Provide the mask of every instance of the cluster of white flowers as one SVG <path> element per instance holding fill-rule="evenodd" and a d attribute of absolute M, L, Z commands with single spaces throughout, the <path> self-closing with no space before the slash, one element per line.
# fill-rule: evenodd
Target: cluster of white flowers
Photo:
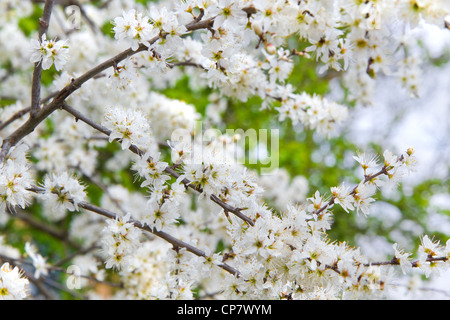
<path fill-rule="evenodd" d="M 379 266 L 373 267 L 359 250 L 351 247 L 344 243 L 335 243 L 328 240 L 325 232 L 331 228 L 332 213 L 329 209 L 337 202 L 347 210 L 356 208 L 368 212 L 369 197 L 362 199 L 357 190 L 363 187 L 370 188 L 381 174 L 375 176 L 366 172 L 366 178 L 352 191 L 344 187 L 332 188 L 332 199 L 327 201 L 318 191 L 303 204 L 290 206 L 280 215 L 274 214 L 268 207 L 260 206 L 252 216 L 255 220 L 254 227 L 246 227 L 234 221 L 228 228 L 229 235 L 232 242 L 233 263 L 242 274 L 241 278 L 229 276 L 224 283 L 231 289 L 226 293 L 235 298 L 255 299 L 263 295 L 267 298 L 315 299 L 319 293 L 322 298 L 334 299 L 381 292 L 393 274 L 389 271 L 389 267 L 380 267 L 386 269 L 381 271 Z M 394 168 L 409 167 L 410 162 L 406 159 L 412 157 L 412 150 L 393 160 L 393 156 L 387 151 L 383 175 L 391 177 Z M 426 258 L 421 260 L 428 269 L 433 264 L 426 260 L 439 255 L 439 268 L 448 268 L 448 264 L 442 263 L 448 253 L 444 251 L 435 250 L 432 255 L 421 255 Z M 374 159 L 359 155 L 358 160 L 365 166 L 375 166 Z M 339 287 L 333 287 L 328 284 L 339 282 Z M 430 247 L 429 241 L 424 238 L 424 242 Z M 396 258 L 401 258 L 396 250 Z M 417 262 L 415 268 L 421 263 Z"/>
<path fill-rule="evenodd" d="M 443 272 L 447 269 L 447 265 L 438 262 L 449 258 L 450 254 L 450 241 L 447 240 L 445 247 L 441 246 L 440 241 L 431 239 L 426 235 L 421 239 L 421 244 L 418 250 L 418 261 L 414 264 L 424 272 L 425 276 L 428 277 L 433 273 L 438 273 Z"/>
<path fill-rule="evenodd" d="M 42 63 L 42 69 L 47 70 L 54 64 L 57 71 L 62 70 L 64 66 L 67 62 L 69 58 L 69 48 L 66 40 L 61 40 L 57 41 L 53 40 L 47 40 L 46 34 L 42 34 L 42 39 L 38 40 L 34 39 L 31 40 L 31 50 L 32 52 L 31 56 L 30 61 L 36 63 Z"/>
<path fill-rule="evenodd" d="M 19 268 L 17 267 L 12 268 L 9 263 L 4 263 L 0 269 L 0 300 L 20 300 L 25 299 L 28 295 L 28 289 L 29 281 L 23 275 Z"/>
<path fill-rule="evenodd" d="M 287 118 L 291 119 L 293 125 L 295 125 L 299 122 L 303 124 L 308 128 L 316 130 L 320 133 L 329 135 L 332 134 L 336 123 L 342 123 L 347 118 L 348 112 L 346 107 L 337 103 L 330 101 L 319 96 L 311 96 L 305 93 L 301 94 L 293 94 L 287 99 L 283 100 L 281 107 L 277 108 L 280 114 L 279 119 L 282 121 Z"/>
<path fill-rule="evenodd" d="M 260 196 L 262 192 L 262 188 L 257 185 L 255 173 L 247 169 L 236 161 L 232 152 L 234 149 L 228 146 L 234 146 L 233 142 L 219 139 L 215 141 L 220 141 L 225 144 L 217 144 L 211 143 L 207 146 L 194 142 L 191 144 L 173 143 L 175 151 L 180 144 L 183 146 L 181 150 L 184 156 L 181 160 L 182 168 L 182 173 L 177 181 L 189 180 L 189 184 L 199 190 L 202 195 L 207 196 L 215 195 L 224 201 L 242 208 L 247 207 L 246 203 L 252 204 L 253 200 Z"/>
<path fill-rule="evenodd" d="M 106 113 L 103 125 L 112 131 L 109 136 L 109 141 L 111 142 L 117 139 L 121 140 L 122 149 L 128 149 L 132 144 L 142 148 L 147 149 L 151 143 L 151 137 L 150 124 L 143 114 L 138 110 L 132 110 L 124 108 L 109 108 Z"/>
<path fill-rule="evenodd" d="M 173 132 L 178 129 L 184 129 L 190 131 L 195 127 L 195 121 L 199 120 L 200 116 L 195 109 L 195 107 L 180 100 L 170 99 L 163 95 L 155 92 L 153 92 L 148 96 L 149 103 L 141 108 L 147 113 L 150 119 L 158 119 L 161 121 L 152 122 L 152 132 L 162 141 L 170 139 Z"/>
<path fill-rule="evenodd" d="M 143 18 L 142 13 L 138 13 L 134 10 L 131 10 L 123 14 L 123 17 L 118 17 L 114 19 L 115 26 L 114 29 L 115 34 L 115 38 L 119 40 L 126 39 L 130 40 L 132 43 L 131 47 L 135 52 L 138 48 L 140 43 L 150 46 L 148 41 L 158 34 L 158 30 L 154 28 L 152 24 L 150 24 L 149 17 L 145 16 Z"/>
<path fill-rule="evenodd" d="M 258 183 L 264 190 L 264 196 L 273 206 L 282 210 L 286 209 L 287 205 L 294 203 L 300 203 L 306 200 L 309 190 L 308 180 L 304 176 L 298 175 L 294 177 L 290 177 L 289 173 L 284 169 L 281 168 L 274 171 L 269 175 L 262 176 L 258 181 Z M 273 182 L 274 180 L 278 182 L 275 185 Z"/>
<path fill-rule="evenodd" d="M 414 150 L 410 148 L 399 157 L 387 150 L 383 153 L 384 159 L 383 166 L 380 171 L 376 172 L 375 168 L 379 167 L 378 157 L 361 153 L 353 157 L 361 166 L 364 172 L 364 180 L 359 183 L 352 191 L 344 185 L 331 188 L 333 203 L 337 203 L 346 211 L 355 209 L 367 215 L 369 211 L 370 204 L 376 200 L 371 197 L 376 193 L 378 187 L 392 187 L 397 185 L 405 173 L 415 169 L 416 162 L 414 154 Z"/>
<path fill-rule="evenodd" d="M 132 168 L 140 177 L 144 179 L 140 187 L 157 184 L 166 180 L 170 178 L 167 174 L 164 174 L 164 171 L 169 164 L 160 160 L 161 153 L 151 156 L 150 153 L 145 153 L 142 157 L 138 157 L 136 161 L 133 163 Z"/>
<path fill-rule="evenodd" d="M 180 216 L 179 209 L 180 194 L 179 191 L 184 186 L 175 184 L 170 188 L 166 186 L 159 185 L 151 187 L 152 194 L 146 205 L 146 212 L 141 215 L 141 220 L 149 226 L 158 231 L 170 231 Z"/>
<path fill-rule="evenodd" d="M 394 259 L 395 263 L 399 264 L 404 274 L 410 273 L 413 268 L 418 268 L 428 277 L 433 273 L 445 272 L 448 268 L 447 264 L 439 263 L 439 262 L 449 258 L 450 254 L 450 240 L 447 240 L 445 247 L 441 245 L 439 240 L 433 240 L 426 235 L 421 238 L 421 243 L 418 250 L 418 260 L 414 261 L 410 258 L 412 254 L 399 247 L 399 246 L 396 242 L 393 246 L 394 252 Z"/>

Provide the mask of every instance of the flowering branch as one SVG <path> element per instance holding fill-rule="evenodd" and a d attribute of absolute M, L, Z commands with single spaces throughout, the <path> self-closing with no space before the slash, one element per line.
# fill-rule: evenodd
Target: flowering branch
<path fill-rule="evenodd" d="M 338 194 L 333 194 L 330 200 L 320 208 L 313 212 L 312 214 L 315 215 L 320 215 L 323 211 L 332 206 L 335 202 L 337 195 Z M 386 166 L 384 166 L 379 172 L 366 176 L 365 177 L 365 178 L 360 184 L 364 184 L 370 181 L 383 174 L 388 175 L 388 173 L 386 170 Z M 355 195 L 357 191 L 359 184 L 354 187 L 352 191 L 346 195 L 346 197 Z"/>
<path fill-rule="evenodd" d="M 19 119 L 26 114 L 30 112 L 31 108 L 32 107 L 27 107 L 19 111 L 12 116 L 7 120 L 4 122 L 0 122 L 0 131 L 15 121 Z"/>
<path fill-rule="evenodd" d="M 175 247 L 184 248 L 197 256 L 206 258 L 208 257 L 205 252 L 187 243 L 177 239 L 167 233 L 162 231 L 158 231 L 154 228 L 151 228 L 147 225 L 139 221 L 131 220 L 128 221 L 136 227 L 151 233 L 165 240 L 170 243 Z M 97 213 L 106 217 L 110 219 L 117 219 L 119 216 L 114 213 L 110 211 L 96 206 L 91 204 L 85 203 L 81 203 L 80 207 L 86 210 Z M 234 275 L 239 275 L 239 271 L 225 263 L 217 265 L 221 268 L 230 273 Z"/>
<path fill-rule="evenodd" d="M 93 128 L 103 133 L 108 136 L 110 136 L 112 131 L 90 119 L 84 115 L 80 112 L 71 107 L 66 103 L 63 104 L 63 109 L 74 116 L 76 120 L 80 120 L 84 122 Z M 240 208 L 234 208 L 218 198 L 216 195 L 211 195 L 210 198 L 211 200 L 219 205 L 224 209 L 225 213 L 231 212 L 232 213 L 249 224 L 253 226 L 254 225 L 254 221 L 242 213 Z M 183 179 L 182 182 L 186 187 L 198 192 L 201 193 L 203 192 L 200 187 L 193 185 L 188 179 Z M 145 153 L 136 146 L 131 143 L 129 150 L 138 155 L 142 157 Z M 167 167 L 163 170 L 175 178 L 179 178 L 180 174 L 171 167 Z M 148 162 L 152 161 L 152 157 L 148 157 Z"/>
<path fill-rule="evenodd" d="M 187 243 L 177 239 L 166 232 L 160 231 L 150 227 L 146 224 L 136 220 L 130 218 L 128 222 L 135 226 L 135 227 L 151 233 L 166 241 L 170 243 L 176 248 L 184 248 L 188 251 L 199 257 L 208 258 L 205 252 Z M 76 205 L 81 208 L 96 213 L 105 217 L 109 219 L 116 220 L 121 216 L 109 210 L 94 205 L 86 202 L 81 202 Z M 237 270 L 225 263 L 222 263 L 217 265 L 224 270 L 236 276 L 240 274 L 238 270 Z M 36 193 L 40 193 L 45 192 L 45 189 L 35 186 L 31 186 L 29 190 Z M 69 201 L 74 202 L 70 198 Z"/>
<path fill-rule="evenodd" d="M 38 289 L 45 297 L 47 299 L 54 300 L 53 295 L 49 292 L 45 286 L 45 284 L 58 290 L 66 292 L 75 297 L 83 299 L 87 299 L 87 297 L 81 295 L 74 291 L 70 290 L 56 282 L 55 282 L 48 276 L 48 272 L 57 272 L 69 275 L 73 275 L 68 270 L 57 266 L 46 264 L 45 267 L 47 274 L 44 275 L 40 274 L 34 276 L 26 272 L 25 271 L 26 276 Z M 10 257 L 0 254 L 0 261 L 7 262 L 17 266 L 24 265 L 28 265 L 32 266 L 36 268 L 33 262 L 25 259 L 15 258 Z M 112 282 L 100 280 L 94 276 L 88 275 L 78 274 L 75 276 L 82 278 L 98 283 L 118 288 L 122 288 L 124 284 Z"/>
<path fill-rule="evenodd" d="M 20 110 L 13 115 L 7 120 L 3 122 L 0 121 L 0 131 L 7 127 L 8 126 L 15 121 L 19 119 L 31 111 L 31 105 L 30 107 L 22 108 L 24 109 Z M 44 98 L 40 100 L 40 101 L 39 105 L 45 104 L 55 96 L 57 92 L 53 92 Z"/>
<path fill-rule="evenodd" d="M 32 105 L 33 116 L 25 123 L 3 141 L 0 153 L 0 164 L 4 160 L 10 149 L 14 146 L 24 137 L 30 133 L 44 120 L 52 113 L 61 106 L 70 95 L 81 87 L 84 83 L 93 78 L 108 68 L 116 66 L 121 61 L 137 53 L 148 50 L 148 46 L 143 44 L 141 43 L 136 50 L 129 48 L 93 68 L 77 78 L 72 79 L 71 83 L 66 86 L 58 92 L 54 94 L 54 98 L 48 105 L 41 109 L 39 108 L 40 84 L 40 78 L 38 74 L 32 82 L 35 83 L 33 92 L 37 92 L 33 95 L 34 107 Z M 193 31 L 209 27 L 212 23 L 213 19 L 194 21 L 185 26 L 188 31 Z M 158 35 L 148 41 L 148 45 L 154 44 L 161 37 Z M 47 1 L 49 4 L 54 1 Z M 39 87 L 39 96 L 38 93 L 38 85 Z"/>

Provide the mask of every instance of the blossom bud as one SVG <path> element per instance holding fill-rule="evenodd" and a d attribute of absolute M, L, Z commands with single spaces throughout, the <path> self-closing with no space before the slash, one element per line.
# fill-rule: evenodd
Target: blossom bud
<path fill-rule="evenodd" d="M 276 51 L 276 46 L 271 43 L 267 43 L 269 44 L 266 44 L 266 49 L 268 53 L 274 55 L 272 54 L 276 54 L 277 50 Z"/>

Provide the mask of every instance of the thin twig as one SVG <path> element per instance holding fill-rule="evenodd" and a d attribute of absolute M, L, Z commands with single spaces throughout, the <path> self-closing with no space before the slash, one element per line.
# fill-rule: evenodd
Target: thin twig
<path fill-rule="evenodd" d="M 82 174 L 84 176 L 90 181 L 101 189 L 105 194 L 123 214 L 127 214 L 127 212 L 116 198 L 113 197 L 109 191 L 107 185 L 103 184 L 101 180 L 93 176 L 88 174 L 78 167 L 75 167 L 75 169 L 80 171 Z"/>
<path fill-rule="evenodd" d="M 395 259 L 389 260 L 391 261 L 374 262 L 368 263 L 363 266 L 381 266 L 396 265 L 400 265 L 400 261 L 399 260 L 394 258 Z M 440 262 L 445 262 L 449 259 L 446 257 L 429 257 L 424 261 L 427 262 L 437 262 L 442 261 Z M 416 268 L 420 266 L 420 262 L 421 261 L 417 260 L 411 262 L 411 267 Z"/>
<path fill-rule="evenodd" d="M 19 119 L 26 114 L 31 111 L 31 106 L 30 106 L 20 110 L 10 117 L 9 119 L 4 122 L 0 122 L 0 131 L 15 121 Z M 51 100 L 57 93 L 57 91 L 51 93 L 44 98 L 40 100 L 40 105 L 44 104 Z"/>
<path fill-rule="evenodd" d="M 16 218 L 21 220 L 27 224 L 31 227 L 41 231 L 47 234 L 52 237 L 61 241 L 78 250 L 81 247 L 68 239 L 68 235 L 64 232 L 56 229 L 46 224 L 36 220 L 29 214 L 24 213 L 15 208 L 13 213 L 10 209 L 7 210 L 11 217 Z"/>
<path fill-rule="evenodd" d="M 22 109 L 17 112 L 7 120 L 4 122 L 0 122 L 0 131 L 2 130 L 9 125 L 29 112 L 30 112 L 31 108 L 32 107 L 27 107 Z"/>
<path fill-rule="evenodd" d="M 388 174 L 385 165 L 379 172 L 366 176 L 363 182 L 362 183 L 364 184 L 383 174 Z M 335 197 L 333 195 L 330 200 L 324 205 L 320 208 L 312 213 L 312 215 L 318 215 L 320 214 L 329 207 L 333 205 L 335 201 Z M 348 195 L 352 195 L 356 194 L 357 189 L 359 185 L 358 183 L 352 190 Z"/>

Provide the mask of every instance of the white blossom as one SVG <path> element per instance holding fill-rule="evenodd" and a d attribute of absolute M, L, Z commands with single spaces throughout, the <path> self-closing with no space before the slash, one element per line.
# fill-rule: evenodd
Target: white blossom
<path fill-rule="evenodd" d="M 61 71 L 69 59 L 69 48 L 66 40 L 61 40 L 47 40 L 46 34 L 42 34 L 42 39 L 38 40 L 34 39 L 31 40 L 31 56 L 30 61 L 34 63 L 42 63 L 42 68 L 45 70 L 49 69 L 54 63 L 56 70 Z"/>
<path fill-rule="evenodd" d="M 355 156 L 332 157 L 348 146 L 345 141 L 331 139 L 344 129 L 353 109 L 370 105 L 377 108 L 376 85 L 388 78 L 396 81 L 416 99 L 423 91 L 424 59 L 440 64 L 442 57 L 432 58 L 417 33 L 425 26 L 447 29 L 450 8 L 446 1 L 418 0 L 337 1 L 249 0 L 170 0 L 147 4 L 135 0 L 92 2 L 80 1 L 85 15 L 81 28 L 64 29 L 52 20 L 47 33 L 58 35 L 51 41 L 46 33 L 27 44 L 23 17 L 31 18 L 32 4 L 16 0 L 4 0 L 0 5 L 0 20 L 5 22 L 0 29 L 0 105 L 0 224 L 3 229 L 18 206 L 44 226 L 47 221 L 67 232 L 67 246 L 101 247 L 101 252 L 78 253 L 73 263 L 81 266 L 82 274 L 99 280 L 118 280 L 122 286 L 107 291 L 110 299 L 188 299 L 212 297 L 223 299 L 357 299 L 385 297 L 393 282 L 394 270 L 399 269 L 409 278 L 413 269 L 429 277 L 449 268 L 450 240 L 443 247 L 439 241 L 423 234 L 417 252 L 407 252 L 395 242 L 392 260 L 373 262 L 347 239 L 331 239 L 337 210 L 360 214 L 355 220 L 360 228 L 378 218 L 366 220 L 379 194 L 397 187 L 404 177 L 420 168 L 413 148 L 399 154 L 390 149 L 379 155 L 358 151 Z M 218 133 L 213 140 L 203 132 L 227 130 L 229 118 L 258 123 L 266 115 L 266 124 L 292 136 L 292 145 L 282 145 L 284 161 L 307 170 L 294 172 L 282 167 L 265 176 L 240 161 L 239 157 L 255 154 L 239 144 L 239 134 Z M 29 258 L 36 279 L 47 277 L 52 269 L 54 254 L 41 255 L 27 239 L 24 254 L 7 244 L 8 233 L 0 238 L 0 253 L 14 260 Z M 0 268 L 0 299 L 23 299 L 29 297 L 28 281 L 19 269 L 6 263 Z M 29 112 L 30 61 L 48 71 L 54 64 L 57 74 L 43 73 L 39 112 Z M 321 185 L 330 168 L 343 158 L 356 160 L 358 171 L 347 165 L 352 176 L 329 175 L 342 181 L 333 187 Z M 303 144 L 306 152 L 317 145 L 317 166 L 299 163 L 294 145 Z M 325 84 L 343 86 L 344 97 L 322 94 Z M 241 119 L 241 107 L 260 114 L 257 119 Z M 258 142 L 256 150 L 279 156 L 266 144 Z M 88 281 L 81 282 L 89 297 L 97 297 Z M 400 233 L 389 233 L 397 242 L 403 226 L 399 223 Z M 308 84 L 322 83 L 312 89 Z M 382 121 L 375 117 L 374 126 Z"/>

